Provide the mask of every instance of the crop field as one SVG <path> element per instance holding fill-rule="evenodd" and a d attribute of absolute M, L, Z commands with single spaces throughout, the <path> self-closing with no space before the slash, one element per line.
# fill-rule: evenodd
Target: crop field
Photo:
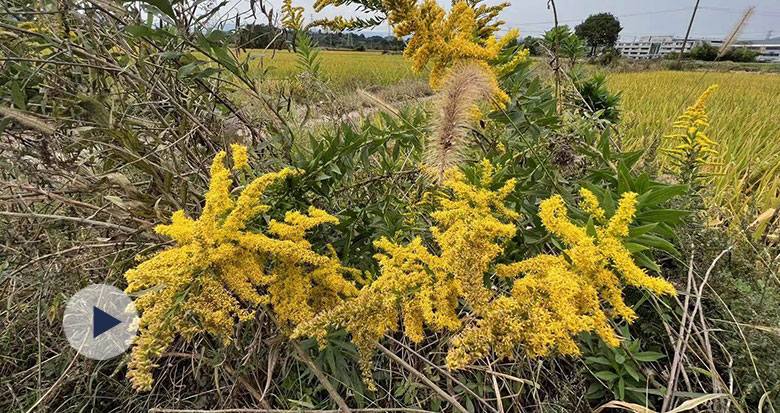
<path fill-rule="evenodd" d="M 380 52 L 329 51 L 323 51 L 319 53 L 322 58 L 321 66 L 334 87 L 341 88 L 376 86 L 386 86 L 412 79 L 425 79 L 426 75 L 414 73 L 408 61 L 401 54 L 384 54 Z M 290 51 L 268 50 L 252 50 L 248 52 L 253 60 L 251 64 L 252 68 L 258 70 L 267 70 L 267 75 L 271 78 L 286 78 L 300 72 L 296 65 L 296 55 Z"/>
<path fill-rule="evenodd" d="M 624 135 L 624 142 L 631 148 L 652 147 L 658 140 L 663 148 L 671 145 L 660 136 L 670 131 L 672 121 L 710 85 L 719 84 L 708 105 L 710 123 L 709 136 L 719 144 L 717 162 L 712 171 L 718 174 L 712 189 L 714 203 L 736 213 L 750 211 L 751 207 L 763 210 L 776 206 L 780 189 L 780 120 L 778 113 L 780 105 L 780 75 L 749 73 L 720 73 L 659 71 L 611 74 L 608 78 L 610 88 L 622 91 L 622 107 L 624 111 L 624 121 L 620 128 Z"/>

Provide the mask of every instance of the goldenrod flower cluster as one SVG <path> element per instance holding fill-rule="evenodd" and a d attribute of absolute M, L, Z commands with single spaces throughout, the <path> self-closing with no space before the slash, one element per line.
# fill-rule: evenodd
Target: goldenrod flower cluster
<path fill-rule="evenodd" d="M 514 225 L 504 221 L 516 219 L 518 215 L 504 206 L 504 199 L 514 190 L 515 180 L 509 180 L 498 192 L 486 189 L 492 179 L 493 167 L 485 160 L 481 187 L 469 185 L 462 173 L 451 170 L 444 185 L 452 194 L 452 198 L 446 197 L 440 200 L 442 207 L 432 215 L 438 225 L 430 228 L 440 253 L 433 253 L 424 245 L 419 237 L 406 245 L 398 245 L 385 238 L 375 242 L 375 246 L 384 252 L 376 255 L 381 271 L 379 277 L 370 285 L 363 288 L 357 297 L 298 326 L 292 337 L 316 336 L 323 346 L 327 326 L 344 328 L 351 332 L 354 343 L 358 346 L 364 377 L 371 387 L 371 360 L 376 342 L 386 333 L 397 329 L 400 315 L 405 334 L 416 343 L 423 339 L 425 326 L 435 331 L 460 328 L 461 322 L 457 314 L 458 298 L 462 297 L 475 314 L 481 314 L 486 310 L 493 293 L 484 286 L 483 279 L 489 265 L 502 251 L 501 240 L 511 238 L 517 229 Z"/>
<path fill-rule="evenodd" d="M 581 332 L 594 331 L 609 345 L 614 346 L 620 342 L 609 324 L 610 318 L 621 317 L 630 322 L 637 318 L 634 312 L 622 299 L 623 284 L 646 288 L 657 294 L 675 294 L 673 286 L 660 278 L 652 277 L 636 265 L 629 251 L 621 244 L 636 211 L 636 193 L 624 193 L 615 214 L 608 220 L 595 195 L 583 189 L 580 207 L 591 215 L 594 222 L 591 232 L 569 220 L 563 199 L 557 195 L 541 203 L 540 216 L 545 227 L 566 245 L 559 255 L 540 255 L 517 263 L 493 266 L 492 262 L 503 252 L 501 242 L 515 235 L 516 227 L 512 222 L 519 216 L 505 206 L 505 199 L 514 190 L 515 181 L 508 181 L 498 192 L 486 189 L 492 179 L 493 167 L 485 161 L 480 186 L 469 185 L 461 173 L 450 170 L 444 184 L 452 196 L 440 198 L 440 208 L 431 215 L 438 224 L 430 228 L 437 248 L 431 251 L 419 237 L 406 245 L 399 245 L 383 238 L 374 244 L 384 252 L 377 255 L 381 271 L 376 281 L 362 289 L 358 296 L 299 325 L 292 337 L 316 336 L 324 346 L 327 327 L 346 328 L 359 348 L 364 376 L 371 386 L 371 362 L 375 344 L 387 332 L 396 331 L 400 322 L 407 337 L 416 343 L 424 339 L 426 327 L 433 331 L 463 329 L 454 339 L 447 357 L 448 367 L 455 369 L 464 367 L 492 351 L 503 357 L 511 357 L 519 347 L 532 356 L 543 356 L 555 351 L 564 354 L 579 354 L 579 349 L 573 337 Z M 510 282 L 511 290 L 508 294 L 486 287 L 483 279 L 493 273 Z M 463 326 L 463 318 L 476 320 Z"/>
<path fill-rule="evenodd" d="M 569 220 L 563 199 L 557 195 L 541 203 L 539 215 L 544 226 L 567 246 L 559 255 L 541 255 L 513 264 L 492 265 L 503 252 L 503 242 L 515 236 L 518 214 L 504 204 L 514 190 L 515 180 L 508 180 L 499 190 L 490 190 L 495 172 L 489 161 L 482 161 L 479 183 L 472 186 L 461 171 L 449 169 L 432 216 L 436 224 L 429 229 L 436 248 L 427 247 L 420 236 L 405 245 L 383 238 L 375 242 L 380 271 L 374 282 L 358 291 L 353 281 L 362 282 L 359 271 L 343 267 L 333 248 L 328 245 L 329 255 L 319 255 L 305 238 L 307 231 L 321 224 L 338 222 L 336 218 L 312 206 L 306 213 L 288 210 L 283 221 L 271 220 L 264 233 L 249 231 L 247 222 L 271 208 L 261 202 L 269 185 L 300 173 L 289 169 L 261 176 L 247 185 L 235 200 L 230 196 L 231 172 L 224 166 L 226 153 L 220 151 L 211 167 L 211 180 L 202 215 L 193 221 L 177 210 L 170 225 L 159 225 L 155 231 L 176 241 L 176 246 L 161 252 L 126 273 L 127 292 L 137 294 L 136 307 L 143 312 L 128 374 L 137 390 L 150 389 L 154 364 L 178 334 L 187 340 L 199 333 L 208 333 L 230 341 L 236 320 L 249 320 L 258 304 L 271 306 L 283 331 L 292 337 L 313 336 L 324 346 L 328 327 L 346 328 L 359 350 L 362 373 L 371 388 L 371 361 L 377 341 L 400 326 L 414 343 L 425 339 L 425 331 L 462 330 L 453 340 L 446 362 L 451 369 L 461 368 L 492 351 L 503 357 L 511 357 L 518 347 L 533 357 L 556 351 L 566 355 L 580 352 L 573 337 L 580 332 L 594 331 L 610 346 L 619 342 L 608 321 L 619 316 L 631 323 L 637 315 L 622 299 L 623 284 L 646 288 L 657 294 L 675 294 L 672 285 L 641 270 L 622 243 L 636 210 L 637 199 L 634 193 L 624 193 L 613 216 L 608 219 L 594 194 L 582 189 L 580 208 L 590 214 L 594 225 L 582 228 Z M 234 169 L 246 168 L 246 149 L 237 145 L 233 149 Z M 488 289 L 485 278 L 506 279 L 512 291 L 501 293 L 500 282 Z"/>
<path fill-rule="evenodd" d="M 506 104 L 510 99 L 498 85 L 497 75 L 505 74 L 529 55 L 527 50 L 519 51 L 510 62 L 501 66 L 491 67 L 489 62 L 496 60 L 503 49 L 518 37 L 518 31 L 513 29 L 499 39 L 493 36 L 503 22 L 494 20 L 499 12 L 510 4 L 504 3 L 493 6 L 481 5 L 475 8 L 466 0 L 454 2 L 449 14 L 434 0 L 426 0 L 418 4 L 416 0 L 384 0 L 378 3 L 372 3 L 370 8 L 383 11 L 394 28 L 394 33 L 399 39 L 410 36 L 403 54 L 412 60 L 415 72 L 430 68 L 430 85 L 435 90 L 440 89 L 454 64 L 465 62 L 472 62 L 482 66 L 490 73 L 494 98 L 499 105 Z M 315 9 L 319 11 L 328 5 L 343 5 L 345 0 L 318 0 L 315 4 Z M 344 29 L 351 23 L 346 20 Z"/>
<path fill-rule="evenodd" d="M 290 30 L 300 31 L 304 30 L 303 17 L 304 7 L 294 7 L 291 0 L 284 0 L 281 10 L 281 19 L 283 27 Z"/>
<path fill-rule="evenodd" d="M 448 367 L 455 369 L 464 367 L 492 350 L 501 356 L 510 358 L 519 345 L 531 356 L 544 356 L 555 350 L 562 354 L 580 354 L 573 337 L 581 332 L 594 331 L 610 346 L 615 346 L 620 342 L 608 322 L 609 318 L 620 317 L 630 322 L 636 319 L 635 313 L 622 299 L 622 284 L 646 288 L 657 294 L 675 294 L 673 286 L 661 278 L 651 277 L 634 263 L 630 253 L 621 243 L 621 239 L 628 235 L 628 227 L 636 211 L 636 193 L 623 193 L 616 212 L 611 219 L 606 220 L 605 213 L 592 193 L 583 188 L 580 208 L 589 213 L 595 222 L 595 233 L 589 235 L 586 228 L 575 225 L 568 219 L 563 199 L 557 195 L 541 203 L 539 215 L 546 228 L 561 239 L 567 248 L 559 255 L 540 255 L 517 263 L 497 266 L 497 275 L 513 279 L 511 296 L 501 296 L 491 301 L 481 319 L 454 338 L 447 359 Z"/>
<path fill-rule="evenodd" d="M 135 305 L 142 314 L 139 326 L 141 333 L 133 347 L 128 376 L 137 390 L 150 390 L 156 360 L 172 342 L 177 334 L 189 340 L 196 333 L 208 333 L 230 342 L 236 320 L 248 320 L 254 316 L 253 309 L 262 304 L 271 304 L 283 329 L 289 331 L 296 325 L 313 317 L 315 313 L 339 304 L 344 297 L 357 295 L 357 288 L 344 277 L 349 274 L 359 276 L 356 271 L 342 267 L 332 248 L 329 256 L 319 255 L 304 238 L 307 230 L 324 223 L 338 223 L 337 219 L 314 207 L 309 207 L 308 214 L 288 211 L 283 222 L 271 221 L 266 234 L 251 231 L 246 227 L 249 221 L 270 208 L 261 202 L 264 193 L 273 183 L 300 174 L 298 170 L 285 169 L 258 177 L 246 186 L 235 201 L 230 195 L 231 180 L 230 171 L 224 166 L 226 153 L 219 152 L 211 165 L 211 180 L 201 216 L 196 220 L 188 219 L 182 211 L 174 212 L 171 225 L 156 226 L 155 231 L 176 241 L 176 245 L 153 256 L 125 274 L 128 283 L 127 292 L 138 294 Z M 246 147 L 236 146 L 232 147 L 235 169 L 245 168 L 247 161 Z"/>
<path fill-rule="evenodd" d="M 686 183 L 691 183 L 701 177 L 699 172 L 701 167 L 708 164 L 710 156 L 718 154 L 717 143 L 713 141 L 706 135 L 705 130 L 709 125 L 705 104 L 718 85 L 712 85 L 700 96 L 692 106 L 688 107 L 682 115 L 673 123 L 673 127 L 680 131 L 664 137 L 676 140 L 680 142 L 673 148 L 664 150 L 670 157 L 672 161 L 680 170 L 680 174 Z"/>

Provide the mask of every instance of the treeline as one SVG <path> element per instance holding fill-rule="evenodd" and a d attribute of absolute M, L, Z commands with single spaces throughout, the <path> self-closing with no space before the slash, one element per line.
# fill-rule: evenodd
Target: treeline
<path fill-rule="evenodd" d="M 689 59 L 705 61 L 713 61 L 718 60 L 722 61 L 745 62 L 753 62 L 759 54 L 757 51 L 744 47 L 732 47 L 726 50 L 723 54 L 719 56 L 720 49 L 706 42 L 693 48 L 683 54 L 683 59 Z M 668 57 L 677 59 L 678 53 L 671 53 Z"/>
<path fill-rule="evenodd" d="M 320 30 L 310 30 L 309 34 L 317 45 L 324 48 L 331 48 L 363 50 L 402 51 L 404 47 L 404 43 L 393 36 L 380 36 L 376 35 L 368 36 L 361 34 L 342 32 L 324 32 Z M 236 43 L 240 48 L 275 49 L 285 49 L 290 47 L 295 38 L 295 32 L 277 27 L 273 27 L 263 24 L 250 24 L 237 29 Z"/>

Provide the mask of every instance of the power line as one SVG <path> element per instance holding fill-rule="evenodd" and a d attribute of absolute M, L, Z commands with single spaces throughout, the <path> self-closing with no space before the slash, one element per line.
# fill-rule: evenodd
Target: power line
<path fill-rule="evenodd" d="M 659 14 L 669 13 L 673 12 L 692 11 L 692 8 L 681 8 L 677 9 L 670 9 L 664 10 L 635 13 L 621 15 L 617 15 L 614 17 L 621 18 L 650 15 Z M 554 21 L 546 21 L 542 22 L 536 22 L 520 23 L 508 22 L 514 26 L 531 25 L 554 24 Z M 558 23 L 565 23 L 580 22 L 585 20 L 587 18 L 578 18 L 580 19 L 559 20 Z"/>

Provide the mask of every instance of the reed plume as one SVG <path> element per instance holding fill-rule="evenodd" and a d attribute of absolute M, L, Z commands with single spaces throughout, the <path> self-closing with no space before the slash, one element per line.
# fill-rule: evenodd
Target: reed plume
<path fill-rule="evenodd" d="M 453 68 L 436 98 L 434 128 L 432 135 L 427 139 L 425 163 L 429 171 L 438 181 L 442 181 L 446 170 L 462 162 L 464 150 L 467 146 L 467 138 L 471 117 L 472 109 L 476 103 L 491 96 L 493 85 L 490 74 L 482 67 L 476 64 L 461 64 Z"/>
<path fill-rule="evenodd" d="M 744 11 L 740 19 L 725 38 L 723 44 L 720 49 L 718 54 L 718 58 L 722 57 L 732 44 L 736 42 L 743 31 L 749 20 L 752 16 L 755 11 L 755 7 L 751 6 Z"/>

